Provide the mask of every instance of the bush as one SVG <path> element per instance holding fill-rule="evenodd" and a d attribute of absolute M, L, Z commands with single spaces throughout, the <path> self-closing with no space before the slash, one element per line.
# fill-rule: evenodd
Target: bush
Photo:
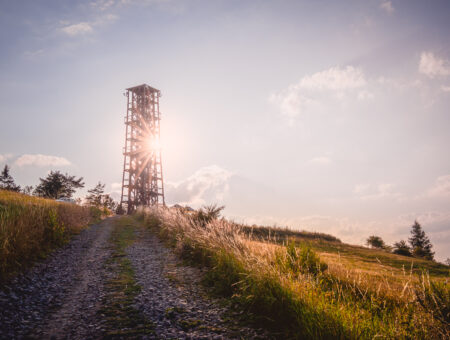
<path fill-rule="evenodd" d="M 393 253 L 396 254 L 406 256 L 412 256 L 411 250 L 404 240 L 401 240 L 401 241 L 394 243 L 394 248 Z"/>
<path fill-rule="evenodd" d="M 371 248 L 383 249 L 387 247 L 381 237 L 372 235 L 374 236 L 370 236 L 366 241 L 366 243 L 367 245 L 373 247 Z"/>

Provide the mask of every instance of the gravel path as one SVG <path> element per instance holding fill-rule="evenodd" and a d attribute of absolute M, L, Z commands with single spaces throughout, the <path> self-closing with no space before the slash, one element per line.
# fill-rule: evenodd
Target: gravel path
<path fill-rule="evenodd" d="M 38 264 L 0 289 L 0 339 L 102 339 L 109 329 L 107 321 L 102 311 L 102 302 L 108 294 L 108 283 L 117 276 L 109 263 L 112 253 L 110 238 L 116 216 L 88 228 L 73 238 L 69 244 L 53 253 L 48 259 Z M 135 242 L 125 250 L 134 270 L 137 283 L 142 288 L 135 300 L 134 308 L 142 313 L 154 327 L 154 335 L 136 336 L 132 338 L 181 339 L 242 339 L 267 338 L 262 330 L 256 331 L 250 328 L 240 326 L 231 316 L 234 314 L 206 295 L 199 282 L 202 273 L 196 268 L 182 266 L 170 250 L 165 247 L 154 234 L 141 227 L 136 227 Z"/>
<path fill-rule="evenodd" d="M 201 273 L 198 268 L 183 266 L 170 250 L 166 248 L 158 238 L 146 229 L 137 229 L 137 241 L 127 249 L 129 258 L 135 270 L 137 282 L 143 289 L 137 297 L 136 308 L 142 311 L 156 326 L 156 339 L 243 339 L 267 338 L 262 330 L 256 330 L 242 326 L 229 320 L 231 311 L 225 307 L 221 307 L 219 301 L 214 301 L 206 295 L 200 284 Z"/>
<path fill-rule="evenodd" d="M 27 272 L 17 277 L 0 291 L 0 339 L 14 339 L 29 338 L 44 339 L 75 338 L 79 339 L 96 338 L 100 335 L 101 322 L 96 315 L 99 303 L 104 294 L 102 281 L 109 275 L 103 268 L 104 261 L 109 257 L 108 240 L 113 224 L 111 218 L 99 224 L 91 226 L 73 238 L 69 244 L 53 253 L 47 260 L 36 265 Z"/>

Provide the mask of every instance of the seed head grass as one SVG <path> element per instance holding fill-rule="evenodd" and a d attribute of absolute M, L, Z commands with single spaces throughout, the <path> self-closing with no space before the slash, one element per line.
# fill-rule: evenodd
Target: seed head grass
<path fill-rule="evenodd" d="M 449 338 L 449 288 L 446 276 L 430 277 L 423 264 L 420 272 L 412 268 L 401 268 L 380 262 L 373 263 L 357 252 L 353 259 L 351 249 L 342 257 L 338 251 L 334 251 L 336 245 L 345 246 L 337 240 L 291 237 L 282 242 L 260 232 L 255 239 L 247 228 L 224 219 L 198 220 L 195 214 L 179 209 L 153 208 L 138 211 L 137 217 L 143 219 L 146 225 L 155 230 L 175 251 L 182 258 L 207 270 L 203 282 L 216 294 L 226 297 L 253 316 L 253 321 L 268 328 L 281 338 L 342 339 L 405 338 Z M 401 259 L 395 258 L 389 260 L 397 263 Z M 445 273 L 445 269 L 439 268 L 438 273 Z"/>
<path fill-rule="evenodd" d="M 97 210 L 68 203 L 58 202 L 53 200 L 34 197 L 10 191 L 0 190 L 0 283 L 15 273 L 20 271 L 37 259 L 43 258 L 53 249 L 66 243 L 72 235 L 78 233 L 94 219 L 99 217 Z"/>

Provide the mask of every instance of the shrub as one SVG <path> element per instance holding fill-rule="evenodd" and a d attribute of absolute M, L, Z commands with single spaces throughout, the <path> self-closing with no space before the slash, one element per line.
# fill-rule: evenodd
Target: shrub
<path fill-rule="evenodd" d="M 381 237 L 372 235 L 374 236 L 370 236 L 366 241 L 366 243 L 367 245 L 372 247 L 373 248 L 384 249 L 386 246 L 384 242 Z"/>
<path fill-rule="evenodd" d="M 412 256 L 411 250 L 404 240 L 401 240 L 401 241 L 394 243 L 394 248 L 393 253 L 396 254 L 406 256 Z"/>

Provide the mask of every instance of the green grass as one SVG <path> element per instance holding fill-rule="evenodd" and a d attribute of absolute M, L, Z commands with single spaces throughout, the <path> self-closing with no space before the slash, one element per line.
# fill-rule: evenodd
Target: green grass
<path fill-rule="evenodd" d="M 34 197 L 10 191 L 0 190 L 0 283 L 16 273 L 22 270 L 37 260 L 43 258 L 54 249 L 66 243 L 72 235 L 79 233 L 83 228 L 96 219 L 96 211 L 91 209 L 73 204 L 58 202 L 53 200 Z"/>
<path fill-rule="evenodd" d="M 346 244 L 343 243 L 339 244 L 333 242 L 319 241 L 307 241 L 313 249 L 320 253 L 331 253 L 338 254 L 343 257 L 352 258 L 356 261 L 363 261 L 367 263 L 380 264 L 402 270 L 404 267 L 407 271 L 412 267 L 414 273 L 420 273 L 425 270 L 432 276 L 447 278 L 449 277 L 449 266 L 437 262 L 425 260 L 424 259 L 405 256 L 393 254 L 383 250 L 371 249 L 364 247 Z M 296 240 L 299 245 L 307 240 L 299 238 L 294 240 Z"/>
<path fill-rule="evenodd" d="M 106 317 L 106 330 L 104 336 L 107 339 L 118 339 L 122 338 L 133 339 L 138 339 L 145 335 L 153 334 L 154 325 L 146 319 L 142 313 L 133 307 L 135 298 L 139 293 L 141 288 L 137 283 L 135 279 L 135 274 L 130 261 L 126 255 L 126 248 L 134 242 L 136 225 L 134 220 L 126 216 L 124 216 L 115 221 L 115 225 L 111 235 L 110 242 L 112 250 L 112 255 L 108 264 L 108 270 L 114 272 L 114 277 L 107 282 L 107 287 L 108 293 L 102 302 L 103 305 L 99 313 Z"/>
<path fill-rule="evenodd" d="M 204 267 L 206 271 L 203 281 L 216 294 L 226 297 L 238 308 L 252 313 L 255 317 L 254 321 L 269 329 L 280 338 L 342 339 L 407 338 L 422 339 L 449 338 L 449 323 L 448 306 L 450 301 L 448 283 L 443 281 L 445 269 L 431 262 L 420 262 L 422 269 L 432 269 L 434 274 L 429 270 L 418 275 L 413 271 L 403 270 L 403 264 L 410 264 L 411 259 L 368 249 L 343 244 L 336 241 L 296 237 L 285 246 L 270 238 L 254 237 L 240 226 L 222 219 L 203 224 L 197 222 L 190 214 L 174 209 L 154 209 L 150 211 L 140 213 L 139 217 L 174 249 L 177 254 L 191 263 Z"/>
<path fill-rule="evenodd" d="M 259 226 L 254 225 L 252 226 L 240 225 L 242 231 L 252 238 L 265 240 L 269 239 L 274 242 L 281 243 L 286 242 L 287 239 L 291 239 L 296 238 L 307 240 L 322 240 L 332 242 L 341 243 L 341 240 L 332 235 L 324 233 L 304 231 L 299 231 L 286 228 Z"/>

